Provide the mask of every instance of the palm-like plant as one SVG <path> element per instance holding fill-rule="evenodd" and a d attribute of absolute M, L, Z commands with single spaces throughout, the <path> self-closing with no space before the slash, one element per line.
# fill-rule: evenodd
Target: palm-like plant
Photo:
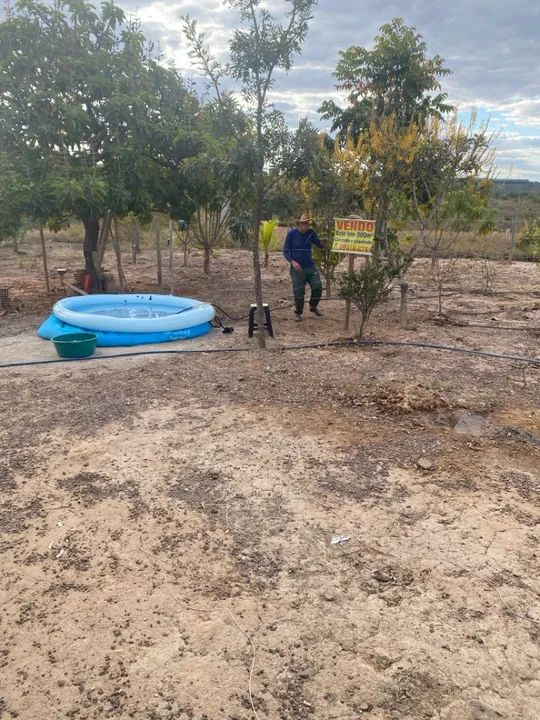
<path fill-rule="evenodd" d="M 259 235 L 261 248 L 264 249 L 264 268 L 268 267 L 269 257 L 269 252 L 275 228 L 279 225 L 278 220 L 266 220 L 261 223 Z"/>

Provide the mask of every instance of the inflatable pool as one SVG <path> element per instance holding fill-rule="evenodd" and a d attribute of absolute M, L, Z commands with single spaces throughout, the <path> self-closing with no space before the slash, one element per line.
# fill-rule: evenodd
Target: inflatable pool
<path fill-rule="evenodd" d="M 215 312 L 210 304 L 183 297 L 148 294 L 120 294 L 118 295 L 91 295 L 68 297 L 57 302 L 53 307 L 52 314 L 39 328 L 38 335 L 43 338 L 50 339 L 63 333 L 93 331 L 98 337 L 97 346 L 125 346 L 172 341 L 200 336 L 210 331 Z"/>

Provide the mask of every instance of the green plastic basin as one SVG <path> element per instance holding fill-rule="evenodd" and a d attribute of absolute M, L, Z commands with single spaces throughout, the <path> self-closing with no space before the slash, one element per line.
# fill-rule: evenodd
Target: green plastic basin
<path fill-rule="evenodd" d="M 52 341 L 58 354 L 61 358 L 82 358 L 91 356 L 95 352 L 97 340 L 97 335 L 90 333 L 66 333 L 52 338 Z"/>

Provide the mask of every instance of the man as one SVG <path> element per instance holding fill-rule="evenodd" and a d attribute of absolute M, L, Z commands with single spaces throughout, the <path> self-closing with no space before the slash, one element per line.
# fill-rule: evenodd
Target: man
<path fill-rule="evenodd" d="M 304 212 L 297 222 L 297 228 L 291 229 L 287 234 L 284 246 L 284 256 L 290 264 L 290 273 L 292 281 L 295 306 L 295 318 L 297 322 L 301 321 L 304 307 L 304 300 L 306 283 L 310 284 L 311 292 L 309 304 L 310 311 L 320 318 L 323 314 L 318 306 L 322 293 L 322 284 L 319 271 L 312 257 L 312 245 L 322 248 L 323 244 L 315 232 L 310 226 L 310 222 L 308 217 Z"/>

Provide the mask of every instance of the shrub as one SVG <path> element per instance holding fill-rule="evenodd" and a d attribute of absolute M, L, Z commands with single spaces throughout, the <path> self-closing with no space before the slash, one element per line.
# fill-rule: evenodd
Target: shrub
<path fill-rule="evenodd" d="M 368 321 L 375 306 L 383 301 L 391 292 L 393 280 L 404 273 L 413 259 L 408 255 L 401 255 L 394 258 L 391 262 L 383 258 L 369 258 L 361 269 L 345 273 L 340 277 L 339 296 L 350 301 L 359 309 L 361 316 L 360 326 L 357 333 L 358 337 L 362 337 L 365 326 Z"/>

